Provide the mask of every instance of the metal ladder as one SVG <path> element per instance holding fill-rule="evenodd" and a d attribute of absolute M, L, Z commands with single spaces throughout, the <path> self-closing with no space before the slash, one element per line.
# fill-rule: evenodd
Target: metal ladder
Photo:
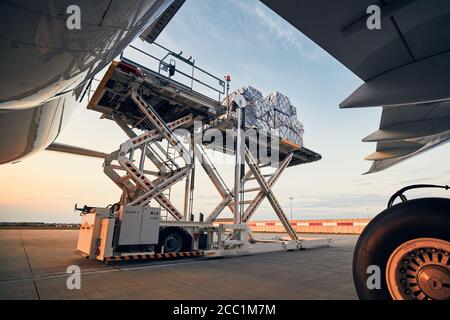
<path fill-rule="evenodd" d="M 133 133 L 132 129 L 117 121 L 123 130 L 129 135 L 130 139 L 120 145 L 120 149 L 107 156 L 105 160 L 104 171 L 123 191 L 128 205 L 141 205 L 146 204 L 155 199 L 166 212 L 176 220 L 182 220 L 183 216 L 170 201 L 170 187 L 187 176 L 191 167 L 192 161 L 191 156 L 171 130 L 194 120 L 192 115 L 183 117 L 171 123 L 167 124 L 161 119 L 151 105 L 147 104 L 143 98 L 138 94 L 137 90 L 133 90 L 132 95 L 133 100 L 149 121 L 153 124 L 155 128 L 138 136 Z M 145 161 L 148 157 L 157 167 L 158 171 L 149 171 L 144 169 Z M 137 166 L 134 156 L 136 150 L 140 150 L 141 156 Z M 159 143 L 160 138 L 165 140 L 168 145 L 168 149 L 164 150 Z M 181 157 L 184 161 L 184 166 L 179 166 L 175 161 Z M 125 171 L 125 175 L 121 175 L 118 171 Z M 151 180 L 149 176 L 156 176 L 156 179 Z M 117 161 L 118 165 L 113 163 Z"/>
<path fill-rule="evenodd" d="M 166 161 L 164 161 L 164 163 L 167 169 L 172 172 L 176 169 L 174 161 L 176 161 L 177 157 L 175 149 L 172 147 L 170 143 L 167 143 L 165 156 L 166 154 Z M 160 205 L 161 211 L 161 219 L 166 221 L 170 219 L 170 213 L 164 207 Z M 162 194 L 170 201 L 171 199 L 171 192 L 172 188 L 170 187 L 165 190 L 164 190 Z"/>

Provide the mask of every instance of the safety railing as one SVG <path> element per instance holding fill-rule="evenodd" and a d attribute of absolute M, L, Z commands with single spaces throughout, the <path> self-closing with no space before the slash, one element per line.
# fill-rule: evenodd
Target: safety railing
<path fill-rule="evenodd" d="M 148 50 L 139 48 L 133 45 L 127 47 L 149 58 L 156 62 L 157 66 L 156 68 L 137 62 L 138 59 L 133 59 L 124 56 L 123 51 L 120 57 L 122 61 L 125 60 L 139 66 L 140 68 L 150 70 L 170 79 L 171 80 L 180 84 L 192 91 L 205 95 L 219 102 L 225 96 L 227 86 L 226 81 L 201 68 L 196 65 L 196 61 L 192 57 L 186 58 L 183 56 L 183 52 L 176 53 L 165 47 L 155 42 L 151 44 L 146 44 L 149 48 Z M 159 58 L 154 54 L 149 51 L 156 51 L 163 52 L 162 58 Z M 183 65 L 188 70 L 183 70 L 176 63 Z M 153 46 L 159 50 L 151 50 Z M 176 75 L 177 80 L 173 79 Z M 216 96 L 211 96 L 213 94 Z"/>

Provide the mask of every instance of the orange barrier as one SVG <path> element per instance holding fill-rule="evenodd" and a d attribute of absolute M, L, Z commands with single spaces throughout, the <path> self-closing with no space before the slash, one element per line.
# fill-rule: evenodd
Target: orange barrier
<path fill-rule="evenodd" d="M 360 234 L 367 224 L 369 223 L 370 219 L 366 218 L 361 219 L 335 219 L 313 220 L 294 220 L 290 222 L 296 232 L 301 233 L 347 234 Z M 263 221 L 251 221 L 247 223 L 253 232 L 282 233 L 286 233 L 280 221 L 273 220 L 267 220 Z M 231 223 L 231 219 L 220 219 L 215 223 Z"/>

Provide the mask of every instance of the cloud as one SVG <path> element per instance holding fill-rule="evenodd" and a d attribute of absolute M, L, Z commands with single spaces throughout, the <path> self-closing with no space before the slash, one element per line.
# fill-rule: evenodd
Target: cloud
<path fill-rule="evenodd" d="M 256 35 L 256 38 L 265 41 L 271 41 L 270 37 L 267 36 L 266 31 L 270 36 L 274 36 L 279 39 L 284 47 L 291 48 L 297 50 L 300 54 L 313 60 L 319 59 L 323 54 L 321 50 L 316 48 L 311 50 L 305 47 L 305 42 L 307 39 L 302 33 L 272 11 L 267 9 L 265 6 L 258 2 L 242 1 L 231 1 L 236 5 L 247 15 L 255 18 L 264 28 L 265 32 L 261 32 Z"/>
<path fill-rule="evenodd" d="M 285 41 L 290 45 L 295 48 L 299 50 L 303 50 L 303 44 L 296 33 L 299 31 L 294 31 L 287 23 L 278 18 L 272 16 L 265 10 L 259 7 L 255 7 L 254 10 L 255 15 L 259 18 L 261 23 L 265 25 L 270 31 L 271 33 L 276 35 L 279 38 Z"/>

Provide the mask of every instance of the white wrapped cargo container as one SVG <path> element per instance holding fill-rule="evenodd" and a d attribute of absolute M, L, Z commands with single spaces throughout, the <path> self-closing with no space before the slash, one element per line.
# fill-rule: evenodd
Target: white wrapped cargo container
<path fill-rule="evenodd" d="M 249 128 L 253 127 L 261 130 L 265 130 L 276 134 L 280 137 L 300 146 L 303 146 L 303 138 L 304 128 L 301 122 L 298 120 L 296 108 L 292 105 L 288 97 L 278 92 L 271 93 L 265 97 L 260 91 L 252 87 L 243 87 L 230 94 L 232 98 L 236 94 L 241 94 L 245 97 L 247 104 L 245 114 L 245 126 Z"/>

